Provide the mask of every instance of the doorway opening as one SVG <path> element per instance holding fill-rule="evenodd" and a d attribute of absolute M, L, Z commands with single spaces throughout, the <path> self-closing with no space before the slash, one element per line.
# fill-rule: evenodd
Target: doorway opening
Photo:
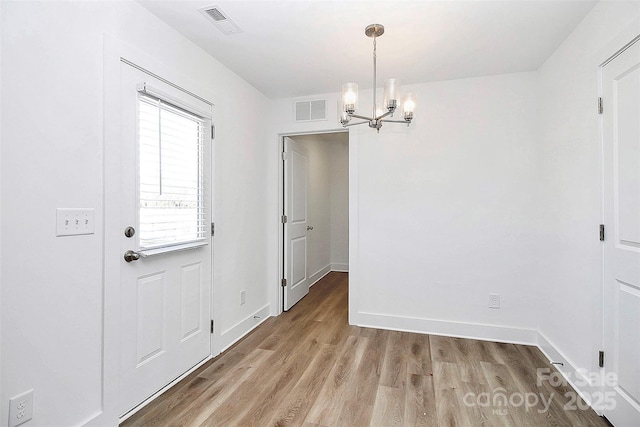
<path fill-rule="evenodd" d="M 279 146 L 282 160 L 281 164 L 279 208 L 281 212 L 280 257 L 281 286 L 279 290 L 280 300 L 280 311 L 287 311 L 308 293 L 310 287 L 331 271 L 349 272 L 349 133 L 345 131 L 335 132 L 282 135 Z"/>

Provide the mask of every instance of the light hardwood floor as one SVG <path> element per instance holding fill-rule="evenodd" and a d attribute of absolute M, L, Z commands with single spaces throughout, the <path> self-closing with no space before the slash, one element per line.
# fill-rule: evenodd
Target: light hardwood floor
<path fill-rule="evenodd" d="M 380 426 L 608 426 L 606 422 L 589 409 L 580 409 L 581 400 L 574 400 L 575 392 L 569 386 L 538 379 L 537 368 L 554 369 L 536 347 L 364 328 L 349 326 L 347 318 L 347 273 L 331 273 L 311 288 L 310 293 L 290 311 L 276 318 L 271 318 L 231 348 L 192 374 L 125 422 L 124 426 Z"/>

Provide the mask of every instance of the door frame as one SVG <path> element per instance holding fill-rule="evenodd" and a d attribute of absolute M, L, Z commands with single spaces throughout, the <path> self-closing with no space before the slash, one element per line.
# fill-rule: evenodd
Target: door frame
<path fill-rule="evenodd" d="M 351 172 L 352 162 L 352 140 L 354 133 L 342 128 L 333 128 L 335 129 L 316 130 L 278 133 L 277 155 L 278 173 L 276 213 L 277 231 L 277 262 L 276 269 L 277 275 L 276 284 L 276 288 L 273 314 L 277 316 L 283 313 L 284 297 L 284 290 L 280 281 L 285 277 L 284 266 L 284 225 L 281 220 L 285 208 L 284 175 L 284 162 L 282 155 L 284 148 L 284 138 L 308 135 L 348 133 L 349 137 L 349 257 L 350 279 L 351 275 L 352 226 L 352 176 Z M 349 312 L 351 312 L 351 282 L 350 280 L 349 307 Z"/>
<path fill-rule="evenodd" d="M 121 120 L 119 116 L 120 88 L 121 84 L 120 69 L 123 59 L 161 78 L 170 82 L 179 82 L 180 87 L 209 99 L 215 99 L 212 94 L 173 68 L 165 66 L 138 49 L 105 33 L 103 39 L 104 94 L 103 149 L 103 200 L 104 218 L 103 263 L 102 360 L 102 410 L 82 425 L 88 426 L 117 425 L 141 409 L 172 386 L 197 369 L 220 352 L 219 343 L 219 330 L 211 335 L 209 354 L 207 358 L 164 387 L 121 418 L 118 407 L 119 398 L 120 366 L 120 276 L 122 264 L 120 256 L 113 256 L 120 253 L 121 214 L 120 209 L 120 177 L 121 173 L 119 145 L 110 143 L 120 139 Z M 210 160 L 211 164 L 209 188 L 209 196 L 212 221 L 215 221 L 215 200 L 213 196 L 215 146 L 212 142 Z M 214 290 L 213 280 L 214 274 L 214 244 L 212 239 L 211 244 L 211 263 L 210 316 L 215 322 Z M 212 105 L 213 119 L 215 119 L 215 109 Z"/>
<path fill-rule="evenodd" d="M 602 62 L 598 65 L 597 75 L 598 85 L 598 96 L 601 101 L 604 90 L 604 67 L 630 48 L 636 44 L 640 44 L 640 35 L 637 31 L 637 23 L 630 26 L 617 37 L 607 46 L 609 51 L 607 59 Z M 601 250 L 602 257 L 601 262 L 601 343 L 601 348 L 604 353 L 604 366 L 600 368 L 601 378 L 607 378 L 607 374 L 610 372 L 607 368 L 607 334 L 612 332 L 606 329 L 610 322 L 607 319 L 607 292 L 606 270 L 605 271 L 607 253 L 605 244 L 603 244 Z M 605 181 L 605 148 L 604 115 L 598 114 L 598 134 L 600 145 L 601 177 L 601 222 L 607 229 L 605 232 L 605 240 L 608 239 L 607 235 L 611 235 L 612 231 L 611 229 L 612 225 L 606 223 L 606 205 L 609 193 Z M 602 397 L 609 390 L 605 381 L 600 381 L 599 388 Z M 605 409 L 601 405 L 593 408 L 597 414 L 606 417 Z"/>

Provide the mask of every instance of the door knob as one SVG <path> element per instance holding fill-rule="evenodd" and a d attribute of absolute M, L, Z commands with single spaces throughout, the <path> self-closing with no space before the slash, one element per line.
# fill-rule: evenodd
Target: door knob
<path fill-rule="evenodd" d="M 130 262 L 135 261 L 140 259 L 140 254 L 132 250 L 129 250 L 125 252 L 124 256 L 124 260 L 129 263 Z"/>
<path fill-rule="evenodd" d="M 313 226 L 307 226 L 307 230 L 313 230 Z"/>

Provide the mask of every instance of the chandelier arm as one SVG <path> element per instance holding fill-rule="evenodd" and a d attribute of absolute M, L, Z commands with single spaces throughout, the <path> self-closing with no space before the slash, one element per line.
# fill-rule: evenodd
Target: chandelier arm
<path fill-rule="evenodd" d="M 359 125 L 368 123 L 368 121 L 362 121 L 364 122 L 353 123 L 343 124 L 343 127 L 347 127 Z"/>
<path fill-rule="evenodd" d="M 380 120 L 381 122 L 394 123 L 403 123 L 407 124 L 411 122 L 410 121 L 402 120 Z"/>
<path fill-rule="evenodd" d="M 350 114 L 349 116 L 351 117 L 360 119 L 368 121 L 375 120 L 375 118 L 368 117 L 354 114 Z"/>
<path fill-rule="evenodd" d="M 388 116 L 393 114 L 393 111 L 389 111 L 375 118 L 374 120 L 380 120 Z"/>

